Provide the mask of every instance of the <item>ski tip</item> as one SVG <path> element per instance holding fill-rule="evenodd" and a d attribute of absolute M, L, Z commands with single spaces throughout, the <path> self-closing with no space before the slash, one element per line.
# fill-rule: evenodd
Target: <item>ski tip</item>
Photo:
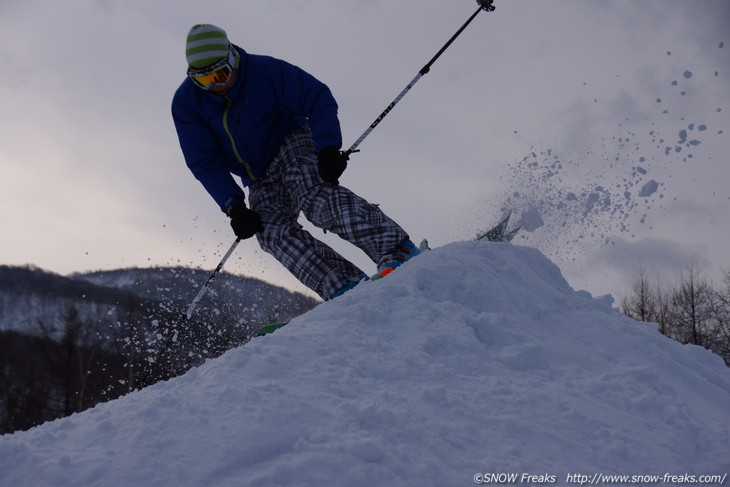
<path fill-rule="evenodd" d="M 507 242 L 511 242 L 513 239 L 522 228 L 522 225 L 519 225 L 519 226 L 504 235 L 504 239 L 503 241 Z"/>
<path fill-rule="evenodd" d="M 513 210 L 509 208 L 503 215 L 502 219 L 492 228 L 486 232 L 476 236 L 475 241 L 486 240 L 492 242 L 510 242 L 522 227 L 521 225 L 514 229 L 508 232 L 507 230 Z"/>

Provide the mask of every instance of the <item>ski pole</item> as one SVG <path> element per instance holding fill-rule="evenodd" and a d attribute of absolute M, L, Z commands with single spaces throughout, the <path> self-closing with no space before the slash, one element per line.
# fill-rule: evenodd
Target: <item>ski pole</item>
<path fill-rule="evenodd" d="M 186 312 L 183 316 L 185 321 L 190 319 L 195 309 L 200 302 L 207 291 L 209 286 L 211 283 L 222 269 L 228 259 L 242 239 L 237 238 L 223 257 L 218 265 L 208 278 L 198 293 L 189 306 Z"/>
<path fill-rule="evenodd" d="M 348 150 L 343 153 L 347 156 L 354 152 L 357 152 L 357 148 L 362 142 L 382 120 L 420 79 L 423 76 L 429 72 L 431 67 L 435 62 L 472 21 L 482 9 L 489 12 L 496 10 L 493 4 L 493 0 L 477 0 L 479 7 L 435 55 L 418 73 L 410 82 L 365 131 Z"/>

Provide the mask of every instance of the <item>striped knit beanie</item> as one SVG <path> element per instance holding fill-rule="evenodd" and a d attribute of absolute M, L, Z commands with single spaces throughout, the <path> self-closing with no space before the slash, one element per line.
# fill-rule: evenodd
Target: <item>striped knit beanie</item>
<path fill-rule="evenodd" d="M 204 68 L 215 63 L 229 54 L 229 41 L 226 32 L 222 29 L 216 26 L 209 24 L 198 24 L 191 28 L 187 37 L 186 50 L 186 56 L 189 67 L 196 69 Z"/>

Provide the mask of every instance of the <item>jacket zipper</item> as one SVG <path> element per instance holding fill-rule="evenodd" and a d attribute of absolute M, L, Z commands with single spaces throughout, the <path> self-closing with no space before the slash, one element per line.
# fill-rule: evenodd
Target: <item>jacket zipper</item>
<path fill-rule="evenodd" d="M 227 106 L 224 112 L 223 117 L 223 126 L 225 131 L 228 136 L 234 153 L 239 163 L 243 164 L 250 180 L 254 181 L 257 179 L 253 174 L 252 170 L 250 166 L 242 157 L 239 152 L 236 144 L 235 139 L 229 127 L 228 118 L 229 112 L 233 104 L 233 100 L 227 97 L 226 98 L 227 102 Z"/>

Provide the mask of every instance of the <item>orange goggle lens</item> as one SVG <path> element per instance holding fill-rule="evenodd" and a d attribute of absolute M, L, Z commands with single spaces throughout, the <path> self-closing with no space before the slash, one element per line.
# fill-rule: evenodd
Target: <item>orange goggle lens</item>
<path fill-rule="evenodd" d="M 225 84 L 229 79 L 232 72 L 231 67 L 228 63 L 210 72 L 198 74 L 194 73 L 190 73 L 189 75 L 192 80 L 201 87 L 207 89 L 218 84 Z"/>

